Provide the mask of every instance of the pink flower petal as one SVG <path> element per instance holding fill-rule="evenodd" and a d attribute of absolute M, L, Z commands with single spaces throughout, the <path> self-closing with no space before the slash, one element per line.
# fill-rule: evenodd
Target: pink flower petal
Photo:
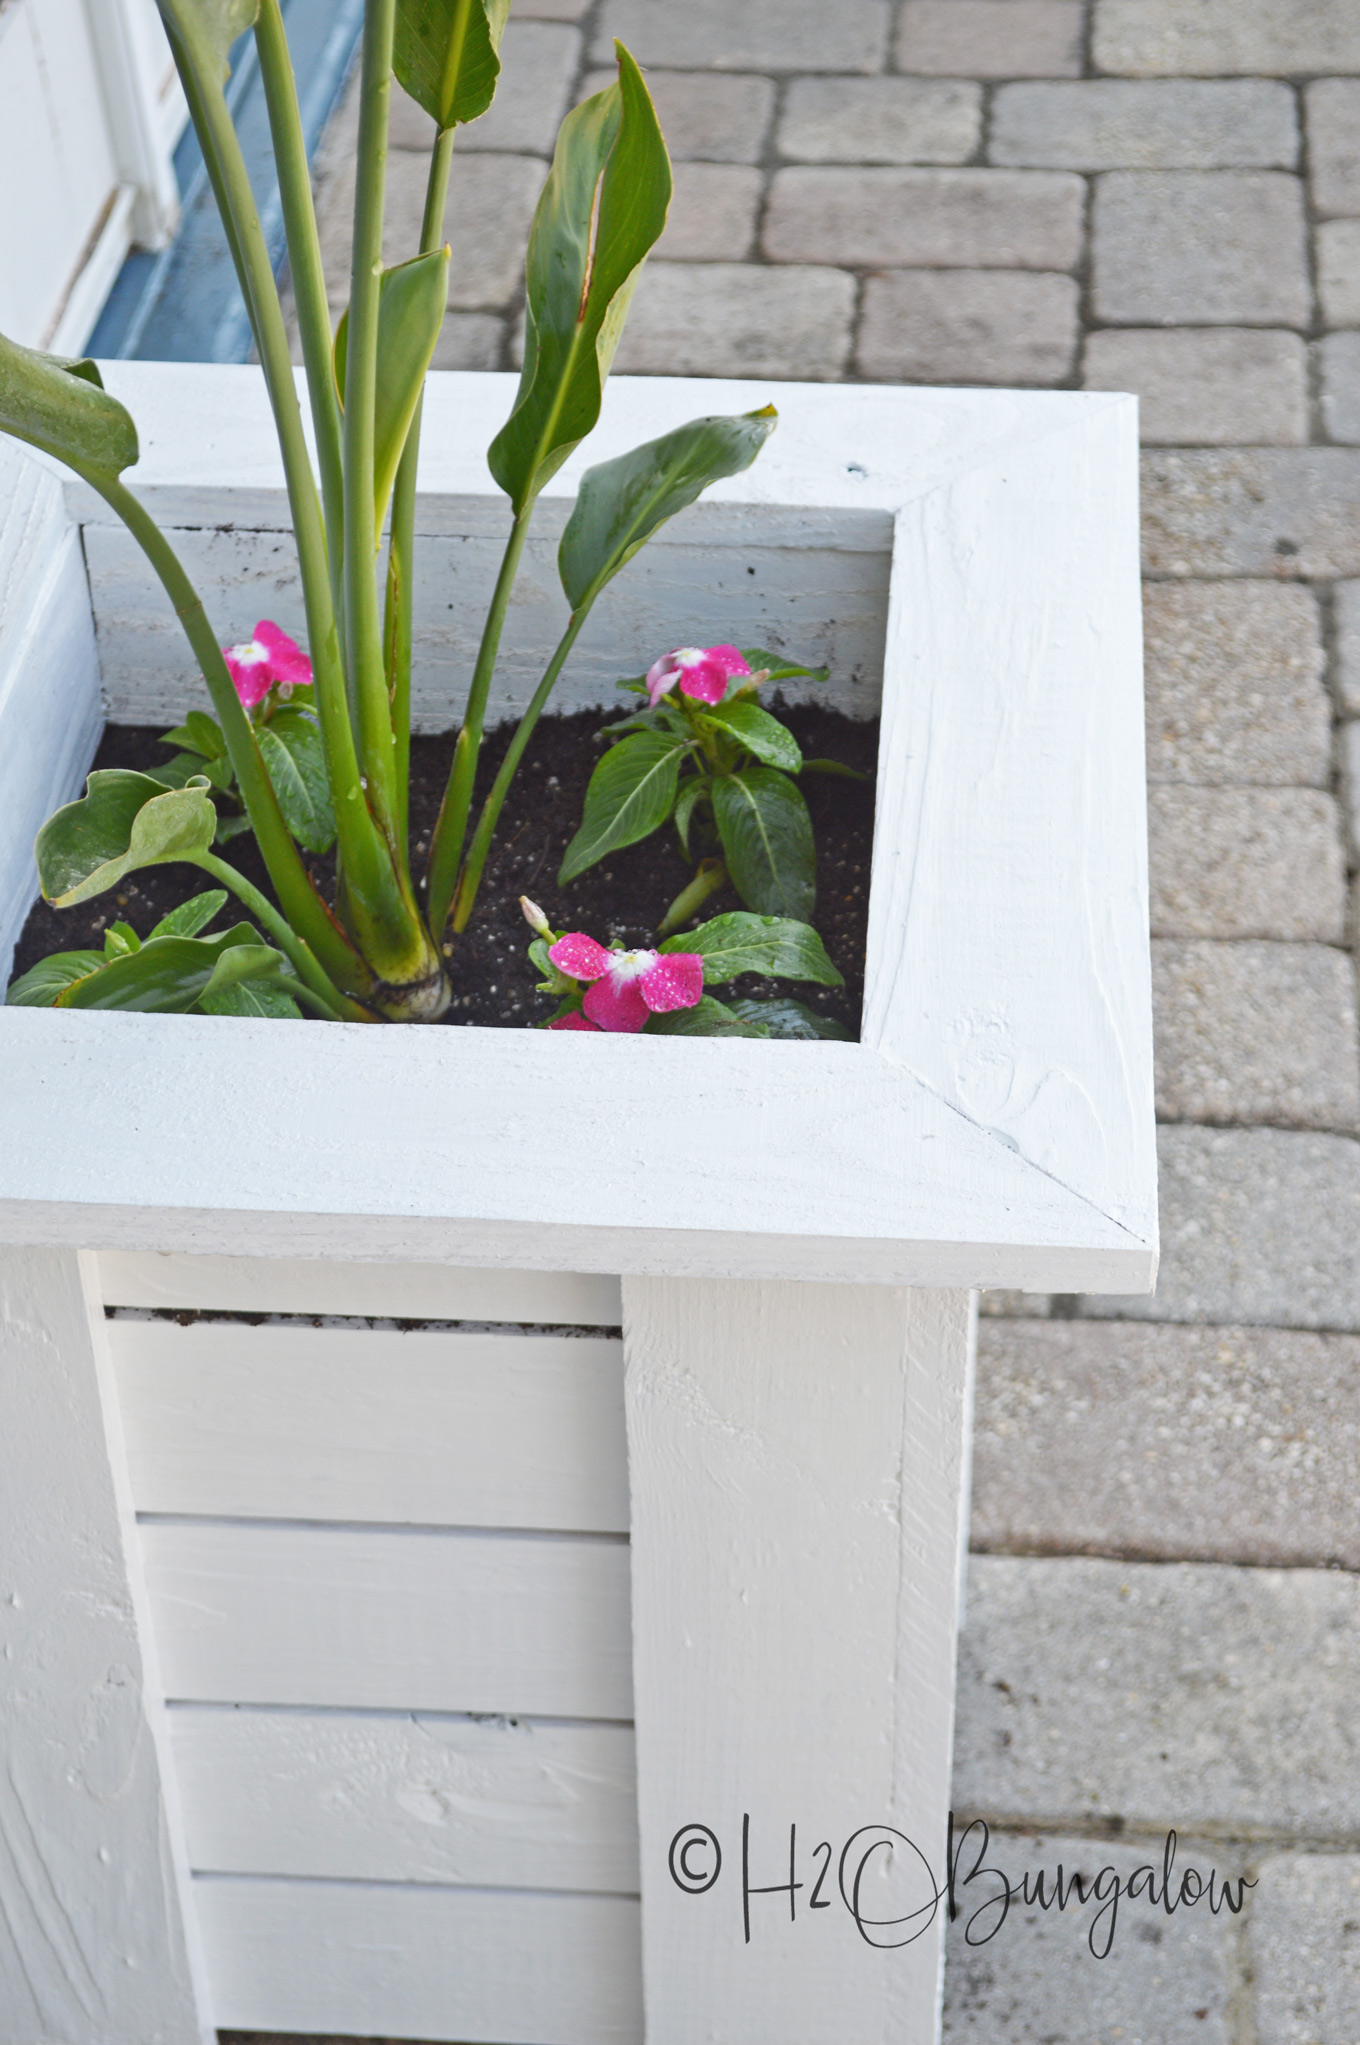
<path fill-rule="evenodd" d="M 223 650 L 224 661 L 243 706 L 251 710 L 266 696 L 273 683 L 267 651 L 258 641 L 248 641 Z"/>
<path fill-rule="evenodd" d="M 633 1033 L 642 1030 L 650 1011 L 641 989 L 641 980 L 637 976 L 622 980 L 611 973 L 595 982 L 587 991 L 583 1005 L 586 1017 L 604 1031 Z"/>
<path fill-rule="evenodd" d="M 578 980 L 595 981 L 608 972 L 614 955 L 592 938 L 582 932 L 565 933 L 548 951 L 549 960 L 563 972 Z"/>
<path fill-rule="evenodd" d="M 702 956 L 693 954 L 672 953 L 659 955 L 654 964 L 637 980 L 647 1006 L 654 1014 L 693 1007 L 702 997 L 704 980 Z"/>
<path fill-rule="evenodd" d="M 584 1030 L 593 1033 L 597 1033 L 597 1025 L 587 1020 L 580 1011 L 572 1011 L 547 1023 L 548 1030 L 553 1031 L 571 1030 L 576 1031 Z"/>
<path fill-rule="evenodd" d="M 715 664 L 706 663 L 682 674 L 680 684 L 681 691 L 689 697 L 711 704 L 721 701 L 727 690 L 727 675 Z"/>
<path fill-rule="evenodd" d="M 672 689 L 680 678 L 681 670 L 676 666 L 674 655 L 667 655 L 656 661 L 648 671 L 645 678 L 650 708 L 655 708 L 660 697 Z"/>
<path fill-rule="evenodd" d="M 267 650 L 272 681 L 294 686 L 309 684 L 313 677 L 312 665 L 309 658 L 292 638 L 271 621 L 263 620 L 256 625 L 255 641 Z"/>
<path fill-rule="evenodd" d="M 708 703 L 716 703 L 722 699 L 730 679 L 735 676 L 749 676 L 751 670 L 738 648 L 724 643 L 705 649 L 685 649 L 680 658 L 685 671 L 681 676 L 680 687 L 685 694 Z"/>

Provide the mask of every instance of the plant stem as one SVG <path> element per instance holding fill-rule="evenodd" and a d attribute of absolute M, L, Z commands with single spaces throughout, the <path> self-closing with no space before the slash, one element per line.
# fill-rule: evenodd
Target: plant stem
<path fill-rule="evenodd" d="M 339 986 L 361 995 L 373 980 L 368 966 L 330 915 L 309 878 L 286 825 L 248 717 L 238 696 L 200 599 L 168 541 L 140 502 L 120 481 L 83 468 L 79 471 L 123 520 L 143 550 L 167 592 L 206 681 L 224 736 L 243 800 L 272 881 L 289 923 Z"/>
<path fill-rule="evenodd" d="M 333 371 L 331 322 L 311 188 L 310 171 L 289 50 L 279 0 L 261 0 L 255 33 L 280 189 L 290 271 L 306 373 L 320 473 L 333 608 L 341 613 L 343 537 L 343 473 L 339 407 Z"/>
<path fill-rule="evenodd" d="M 427 917 L 436 941 L 440 939 L 453 896 L 464 847 L 487 700 L 508 604 L 519 567 L 533 511 L 533 501 L 515 514 L 481 641 L 445 795 L 432 838 L 427 871 Z"/>
<path fill-rule="evenodd" d="M 370 1021 L 375 1019 L 366 1012 L 359 1018 L 347 1018 L 338 1014 L 332 1006 L 316 994 L 313 990 L 287 975 L 280 975 L 269 983 L 286 991 L 294 1000 L 312 1008 L 322 1019 L 331 1020 L 359 1019 Z"/>
<path fill-rule="evenodd" d="M 401 844 L 406 842 L 409 823 L 410 698 L 413 624 L 415 511 L 418 463 L 423 411 L 423 394 L 416 406 L 394 484 L 390 525 L 386 615 L 384 626 L 385 663 L 394 742 L 396 794 L 395 832 Z M 456 128 L 452 126 L 438 133 L 431 156 L 419 249 L 422 255 L 440 246 Z"/>
<path fill-rule="evenodd" d="M 454 932 L 464 931 L 471 916 L 494 830 L 514 775 L 557 678 L 590 610 L 588 605 L 574 612 L 512 739 L 505 758 L 483 806 L 454 903 L 452 921 Z"/>
<path fill-rule="evenodd" d="M 299 938 L 273 904 L 237 869 L 210 851 L 194 855 L 192 862 L 238 896 L 270 933 L 294 966 L 300 977 L 336 1019 L 373 1021 L 373 1014 L 338 993 L 304 941 Z"/>
<path fill-rule="evenodd" d="M 693 879 L 673 902 L 658 927 L 658 935 L 665 937 L 693 917 L 710 897 L 727 883 L 729 876 L 725 862 L 720 859 L 707 859 L 701 862 Z"/>
<path fill-rule="evenodd" d="M 360 87 L 360 109 L 343 418 L 343 457 L 345 498 L 344 597 L 347 666 L 357 708 L 359 747 L 371 807 L 390 836 L 395 837 L 396 815 L 393 728 L 386 687 L 376 574 L 375 427 L 378 331 L 382 274 L 382 236 L 395 0 L 366 0 Z"/>
<path fill-rule="evenodd" d="M 388 844 L 374 826 L 364 794 L 351 724 L 319 502 L 305 439 L 280 302 L 249 179 L 231 118 L 217 81 L 198 78 L 184 48 L 171 33 L 171 43 L 246 302 L 274 416 L 285 473 L 298 556 L 326 759 L 349 902 L 364 910 L 361 943 L 377 935 L 380 949 L 399 955 L 411 945 L 414 911 L 404 898 Z"/>

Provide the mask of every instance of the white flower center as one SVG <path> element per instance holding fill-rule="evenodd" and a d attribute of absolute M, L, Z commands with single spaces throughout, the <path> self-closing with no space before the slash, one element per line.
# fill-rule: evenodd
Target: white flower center
<path fill-rule="evenodd" d="M 638 950 L 615 955 L 609 968 L 610 976 L 616 985 L 626 984 L 642 976 L 655 964 L 658 954 L 651 950 Z"/>
<path fill-rule="evenodd" d="M 242 665 L 251 666 L 264 663 L 269 657 L 268 649 L 258 639 L 236 645 L 230 649 L 232 658 Z"/>
<path fill-rule="evenodd" d="M 690 668 L 703 664 L 707 656 L 704 649 L 695 647 L 687 647 L 676 650 L 670 658 L 683 668 Z"/>

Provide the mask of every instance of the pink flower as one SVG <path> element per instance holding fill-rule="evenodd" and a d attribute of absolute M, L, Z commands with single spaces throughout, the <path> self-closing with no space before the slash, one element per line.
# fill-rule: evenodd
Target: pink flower
<path fill-rule="evenodd" d="M 271 621 L 259 621 L 253 640 L 224 649 L 224 659 L 242 703 L 248 710 L 256 707 L 276 682 L 288 689 L 312 682 L 312 663 L 294 641 Z"/>
<path fill-rule="evenodd" d="M 562 1030 L 586 1031 L 599 1034 L 598 1026 L 588 1021 L 580 1011 L 572 1011 L 549 1022 L 546 1027 L 551 1031 Z"/>
<path fill-rule="evenodd" d="M 583 1005 L 585 1023 L 609 1032 L 638 1032 L 650 1015 L 696 1006 L 703 993 L 703 961 L 700 955 L 642 950 L 629 952 L 611 951 L 583 933 L 568 933 L 549 948 L 548 957 L 563 973 L 590 984 Z M 580 1023 L 564 1017 L 552 1027 L 581 1027 Z"/>
<path fill-rule="evenodd" d="M 688 647 L 677 649 L 657 660 L 648 671 L 645 679 L 650 707 L 654 708 L 660 698 L 678 683 L 683 694 L 710 704 L 719 702 L 725 694 L 729 678 L 750 676 L 751 670 L 737 647 L 727 644 L 720 644 L 707 648 Z"/>

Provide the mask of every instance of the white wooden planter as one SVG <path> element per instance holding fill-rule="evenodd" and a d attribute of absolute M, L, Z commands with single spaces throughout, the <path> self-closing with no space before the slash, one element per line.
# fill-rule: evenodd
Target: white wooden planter
<path fill-rule="evenodd" d="M 0 1739 L 0 2029 L 8 2045 L 187 2045 L 219 2026 L 540 2045 L 927 2045 L 938 2025 L 955 1636 L 965 1534 L 972 1287 L 1143 1292 L 1156 1266 L 1133 401 L 1109 396 L 724 384 L 615 380 L 592 459 L 696 414 L 778 400 L 783 424 L 753 472 L 717 489 L 631 567 L 601 608 L 564 700 L 602 703 L 663 646 L 719 636 L 831 660 L 841 705 L 883 719 L 862 1042 L 814 1045 L 0 1011 Z M 80 488 L 5 450 L 0 629 L 0 965 L 32 895 L 31 834 L 87 766 L 101 721 L 177 716 L 195 697 L 185 649 L 127 540 Z M 256 371 L 122 365 L 109 372 L 144 432 L 135 485 L 181 545 L 224 639 L 300 615 L 281 487 Z M 437 375 L 427 401 L 416 709 L 427 728 L 446 728 L 505 516 L 481 457 L 508 404 L 508 378 Z M 557 627 L 552 549 L 582 464 L 549 497 L 506 645 L 516 700 Z"/>

